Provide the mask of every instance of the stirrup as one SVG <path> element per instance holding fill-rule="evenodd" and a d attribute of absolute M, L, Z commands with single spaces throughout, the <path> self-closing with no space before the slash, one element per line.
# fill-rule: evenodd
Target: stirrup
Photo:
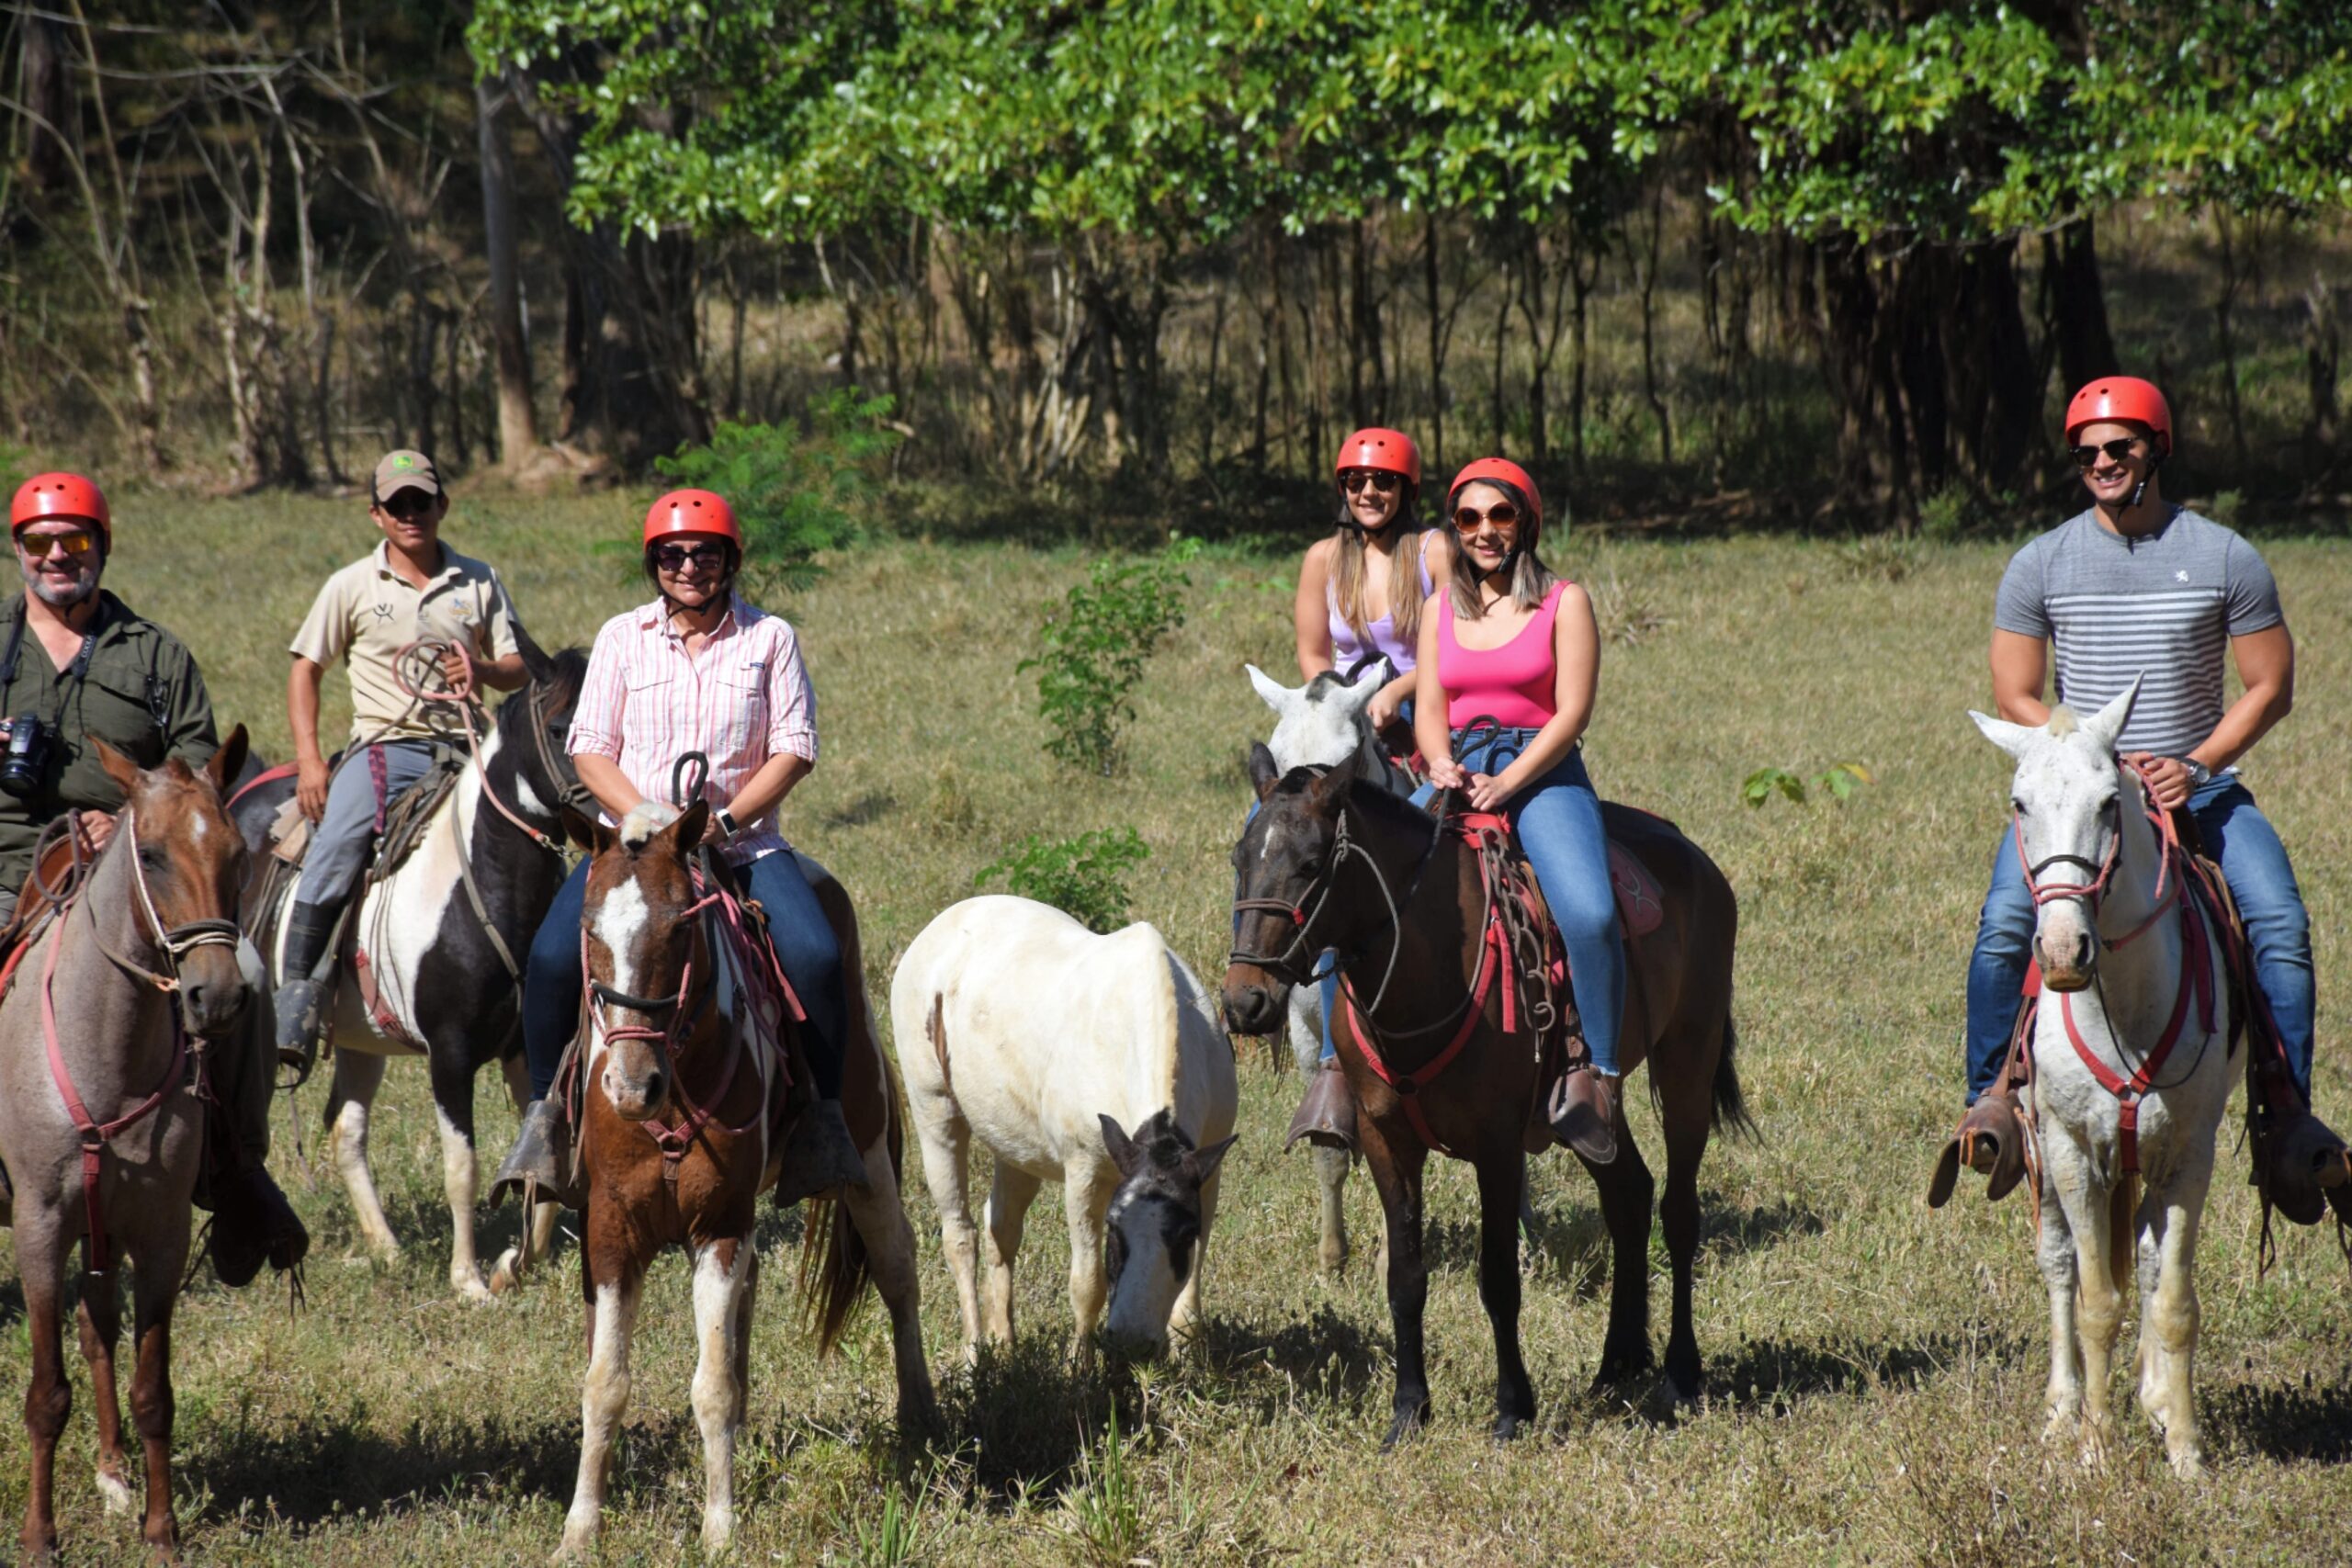
<path fill-rule="evenodd" d="M 552 1094 L 529 1104 L 513 1145 L 488 1190 L 487 1201 L 492 1208 L 501 1204 L 510 1190 L 526 1203 L 536 1196 L 549 1199 L 571 1210 L 583 1208 L 582 1196 L 571 1183 L 570 1132 L 557 1097 Z"/>
<path fill-rule="evenodd" d="M 869 1184 L 864 1160 L 847 1126 L 839 1099 L 812 1100 L 788 1134 L 778 1179 L 773 1191 L 777 1207 L 786 1208 L 803 1200 L 846 1186 L 865 1187 Z"/>
<path fill-rule="evenodd" d="M 2332 1202 L 2340 1214 L 2352 1205 L 2352 1166 L 2342 1140 L 2323 1122 L 2300 1104 L 2271 1107 L 2267 1126 L 2256 1138 L 2255 1182 L 2274 1207 L 2290 1222 L 2303 1225 L 2317 1224 Z"/>
<path fill-rule="evenodd" d="M 1963 1115 L 1952 1137 L 1945 1145 L 1931 1177 L 1927 1201 L 1931 1209 L 1943 1207 L 1952 1194 L 1962 1164 L 1987 1177 L 1986 1200 L 1994 1202 L 2007 1195 L 2023 1179 L 2027 1170 L 2024 1150 L 2025 1129 L 2021 1114 L 2007 1089 L 1986 1089 Z"/>
<path fill-rule="evenodd" d="M 1356 1145 L 1357 1110 L 1350 1086 L 1337 1058 L 1325 1058 L 1310 1077 L 1283 1145 L 1285 1152 L 1303 1137 L 1317 1146 L 1354 1153 Z"/>
<path fill-rule="evenodd" d="M 209 1244 L 215 1273 L 225 1286 L 241 1289 L 254 1279 L 265 1261 L 280 1274 L 300 1266 L 311 1245 L 308 1231 L 279 1187 L 264 1168 L 256 1166 L 235 1173 L 220 1185 L 215 1198 Z"/>
<path fill-rule="evenodd" d="M 1588 1060 L 1571 1063 L 1554 1084 L 1547 1104 L 1547 1119 L 1555 1138 L 1593 1165 L 1609 1165 L 1620 1156 L 1614 1127 L 1620 1080 L 1603 1074 Z"/>

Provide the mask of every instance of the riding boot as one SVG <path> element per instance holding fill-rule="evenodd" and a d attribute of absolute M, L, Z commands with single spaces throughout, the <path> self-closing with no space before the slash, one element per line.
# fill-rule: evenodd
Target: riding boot
<path fill-rule="evenodd" d="M 869 1184 L 864 1160 L 848 1128 L 838 1099 L 813 1100 L 788 1134 L 781 1171 L 774 1191 L 776 1205 L 783 1209 L 811 1196 L 848 1185 L 865 1187 Z"/>
<path fill-rule="evenodd" d="M 551 1094 L 528 1105 L 514 1143 L 489 1189 L 488 1202 L 494 1207 L 503 1202 L 510 1190 L 527 1202 L 536 1193 L 576 1211 L 583 1207 L 583 1196 L 573 1183 L 571 1130 L 557 1096 Z"/>
<path fill-rule="evenodd" d="M 1617 1116 L 1619 1079 L 1600 1072 L 1588 1061 L 1572 1063 L 1553 1087 L 1547 1115 L 1555 1137 L 1593 1165 L 1612 1164 L 1619 1153 L 1614 1126 Z"/>
<path fill-rule="evenodd" d="M 264 1166 L 254 1165 L 233 1172 L 214 1183 L 210 1243 L 215 1272 L 224 1284 L 239 1289 L 253 1280 L 265 1261 L 281 1274 L 301 1263 L 310 1245 L 308 1231 Z"/>
<path fill-rule="evenodd" d="M 2254 1181 L 2281 1214 L 2297 1224 L 2315 1224 L 2332 1201 L 2341 1214 L 2348 1207 L 2343 1195 L 2352 1191 L 2352 1166 L 2342 1140 L 2297 1100 L 2282 1095 L 2256 1120 Z"/>
<path fill-rule="evenodd" d="M 1998 1201 L 2015 1188 L 2026 1174 L 2024 1119 L 2013 1089 L 2005 1085 L 1984 1092 L 1964 1113 L 1951 1139 L 1946 1143 L 1932 1175 L 1927 1201 L 1931 1208 L 1941 1208 L 1952 1194 L 1962 1164 L 1987 1177 L 1986 1201 Z"/>
<path fill-rule="evenodd" d="M 296 1082 L 307 1077 L 315 1058 L 325 1007 L 333 995 L 332 977 L 320 973 L 340 916 L 339 908 L 296 903 L 288 912 L 281 974 L 287 977 L 274 998 L 277 1024 L 277 1046 L 280 1064 L 294 1070 Z"/>
<path fill-rule="evenodd" d="M 1285 1152 L 1303 1137 L 1319 1146 L 1343 1150 L 1351 1154 L 1355 1151 L 1357 1112 L 1350 1086 L 1337 1058 L 1325 1058 L 1310 1078 L 1284 1141 Z"/>

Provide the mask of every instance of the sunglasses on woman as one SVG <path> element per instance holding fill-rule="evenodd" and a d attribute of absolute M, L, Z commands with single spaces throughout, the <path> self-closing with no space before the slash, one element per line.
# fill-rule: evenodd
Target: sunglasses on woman
<path fill-rule="evenodd" d="M 662 546 L 654 552 L 658 570 L 673 574 L 683 570 L 689 562 L 703 571 L 716 570 L 724 564 L 725 552 L 722 547 L 710 544 L 690 547 L 673 544 Z"/>
<path fill-rule="evenodd" d="M 1483 524 L 1491 524 L 1498 527 L 1510 527 L 1520 520 L 1519 510 L 1510 502 L 1502 502 L 1483 513 L 1469 507 L 1459 508 L 1454 514 L 1453 523 L 1456 531 L 1466 534 L 1475 531 Z"/>
<path fill-rule="evenodd" d="M 1396 490 L 1400 482 L 1400 476 L 1387 471 L 1357 469 L 1348 471 L 1341 476 L 1341 482 L 1346 491 L 1351 494 L 1359 493 L 1368 482 L 1378 494 L 1388 494 Z"/>
<path fill-rule="evenodd" d="M 2102 454 L 2110 461 L 2120 463 L 2131 456 L 2139 437 L 2122 437 L 2094 445 L 2082 445 L 2070 447 L 2069 453 L 2078 468 L 2086 470 L 2095 465 Z"/>

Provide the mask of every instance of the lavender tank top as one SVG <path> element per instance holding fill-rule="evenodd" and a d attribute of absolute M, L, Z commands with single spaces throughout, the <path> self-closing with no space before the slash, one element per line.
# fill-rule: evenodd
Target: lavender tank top
<path fill-rule="evenodd" d="M 1337 604 L 1335 588 L 1327 587 L 1327 611 L 1336 671 L 1344 675 L 1358 663 L 1373 656 L 1385 656 L 1398 675 L 1413 671 L 1416 666 L 1416 648 L 1396 631 L 1394 611 L 1368 624 L 1361 640 Z M 1414 550 L 1421 594 L 1425 600 L 1433 591 L 1433 583 L 1419 540 Z"/>

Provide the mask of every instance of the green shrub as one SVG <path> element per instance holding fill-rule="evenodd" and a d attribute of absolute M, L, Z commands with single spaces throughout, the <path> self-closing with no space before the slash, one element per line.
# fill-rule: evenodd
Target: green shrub
<path fill-rule="evenodd" d="M 1108 775 L 1116 764 L 1118 728 L 1135 714 L 1127 696 L 1141 678 L 1145 662 L 1162 637 L 1183 623 L 1182 592 L 1192 581 L 1183 568 L 1199 554 L 1200 541 L 1179 536 L 1157 556 L 1136 559 L 1106 558 L 1094 564 L 1088 581 L 1071 589 L 1058 613 L 1049 615 L 1040 632 L 1041 652 L 1018 665 L 1018 671 L 1038 671 L 1039 714 L 1057 732 L 1046 750 L 1066 762 Z"/>
<path fill-rule="evenodd" d="M 2242 491 L 2230 490 L 2219 492 L 2199 510 L 2211 520 L 2233 530 L 2240 527 L 2245 501 Z"/>
<path fill-rule="evenodd" d="M 0 490 L 13 496 L 15 491 L 32 472 L 32 454 L 27 447 L 0 437 Z"/>
<path fill-rule="evenodd" d="M 1741 799 L 1751 808 L 1760 808 L 1777 793 L 1798 806 L 1807 803 L 1809 790 L 1824 794 L 1841 803 L 1849 799 L 1859 786 L 1876 782 L 1862 764 L 1849 761 L 1835 764 L 1809 781 L 1788 770 L 1775 766 L 1760 768 L 1747 777 L 1740 789 Z"/>
<path fill-rule="evenodd" d="M 1029 835 L 1011 852 L 976 874 L 973 886 L 980 887 L 1001 876 L 1009 892 L 1061 908 L 1096 932 L 1109 932 L 1129 923 L 1127 876 L 1150 852 L 1135 829 L 1093 831 L 1073 839 L 1049 840 L 1042 835 Z"/>

